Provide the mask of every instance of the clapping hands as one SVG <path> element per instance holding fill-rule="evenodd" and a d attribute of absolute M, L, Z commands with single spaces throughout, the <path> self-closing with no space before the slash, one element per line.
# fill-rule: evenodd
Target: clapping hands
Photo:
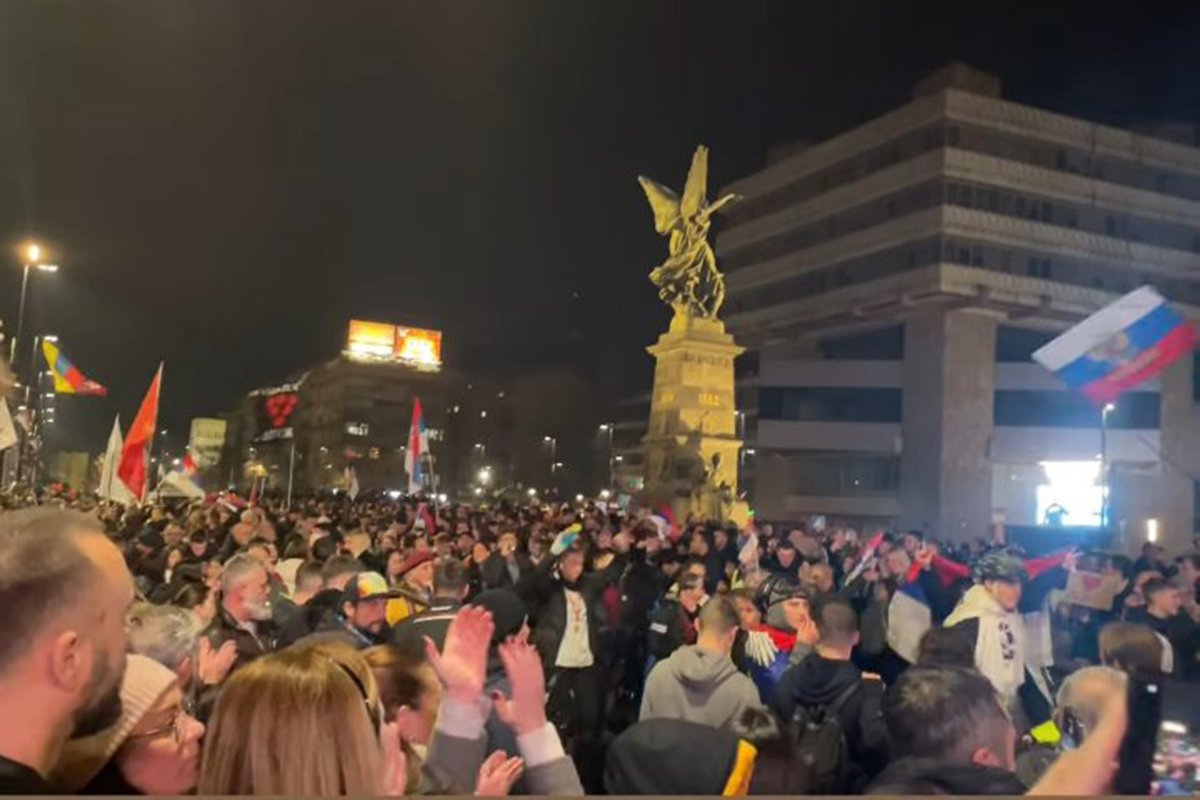
<path fill-rule="evenodd" d="M 445 688 L 448 696 L 465 703 L 475 703 L 481 697 L 486 676 L 488 651 L 494 631 L 494 624 L 491 613 L 487 609 L 466 605 L 455 616 L 448 629 L 444 645 L 440 654 L 434 642 L 426 636 L 425 641 L 427 659 Z"/>
<path fill-rule="evenodd" d="M 522 638 L 511 637 L 499 647 L 499 654 L 511 686 L 511 698 L 507 698 L 497 691 L 491 698 L 498 717 L 519 736 L 542 728 L 548 723 L 545 711 L 546 697 L 544 672 L 540 657 L 535 648 Z"/>

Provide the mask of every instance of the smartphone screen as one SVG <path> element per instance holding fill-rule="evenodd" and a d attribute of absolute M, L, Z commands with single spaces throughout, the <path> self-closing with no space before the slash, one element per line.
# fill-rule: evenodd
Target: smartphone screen
<path fill-rule="evenodd" d="M 1155 795 L 1194 795 L 1200 793 L 1197 775 L 1200 770 L 1200 684 L 1176 679 L 1165 679 L 1160 684 L 1160 712 L 1152 764 L 1152 777 L 1151 793 Z"/>
<path fill-rule="evenodd" d="M 1113 787 L 1120 794 L 1146 794 L 1173 796 L 1200 794 L 1200 783 L 1196 780 L 1200 765 L 1200 684 L 1167 677 L 1138 677 L 1131 680 L 1129 686 L 1128 727 L 1120 752 L 1120 767 Z"/>

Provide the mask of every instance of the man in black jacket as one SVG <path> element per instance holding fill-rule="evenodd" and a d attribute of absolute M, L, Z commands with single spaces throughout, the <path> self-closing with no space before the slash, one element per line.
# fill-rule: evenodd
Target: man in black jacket
<path fill-rule="evenodd" d="M 392 642 L 399 648 L 417 658 L 423 658 L 425 651 L 424 637 L 432 639 L 440 651 L 443 646 L 450 623 L 460 608 L 467 593 L 469 580 L 466 568 L 460 560 L 450 557 L 436 560 L 433 581 L 433 594 L 430 607 L 425 611 L 402 621 L 392 629 Z"/>
<path fill-rule="evenodd" d="M 362 649 L 385 643 L 388 633 L 386 618 L 386 609 L 390 591 L 384 576 L 374 572 L 362 572 L 352 577 L 344 589 L 341 606 L 332 613 L 327 613 L 310 636 L 300 640 L 303 644 L 328 637 L 343 641 L 356 649 Z"/>
<path fill-rule="evenodd" d="M 235 641 L 238 654 L 230 674 L 259 657 L 276 649 L 277 632 L 272 622 L 272 611 L 269 599 L 269 583 L 267 571 L 258 561 L 248 555 L 243 554 L 234 557 L 225 565 L 221 581 L 221 604 L 217 615 L 206 634 L 214 650 L 218 650 L 227 641 Z"/>
<path fill-rule="evenodd" d="M 518 551 L 518 536 L 512 532 L 504 532 L 499 538 L 497 551 L 492 553 L 479 567 L 483 589 L 506 588 L 515 588 L 525 576 L 533 571 L 534 566 L 526 554 Z"/>
<path fill-rule="evenodd" d="M 871 793 L 885 793 L 892 787 L 930 786 L 924 793 L 934 793 L 938 787 L 953 785 L 955 793 L 1024 794 L 1026 789 L 1014 775 L 1016 732 L 996 691 L 985 677 L 974 671 L 956 667 L 917 666 L 906 670 L 884 696 L 883 711 L 892 761 L 871 787 Z"/>
<path fill-rule="evenodd" d="M 49 794 L 53 791 L 46 778 L 53 768 L 59 751 L 68 737 L 92 735 L 119 722 L 122 710 L 121 686 L 126 667 L 126 614 L 135 594 L 131 578 L 120 551 L 106 537 L 93 517 L 45 507 L 0 513 L 0 628 L 5 633 L 0 642 L 0 794 Z"/>
<path fill-rule="evenodd" d="M 329 558 L 320 569 L 321 588 L 311 594 L 293 610 L 289 608 L 275 619 L 279 626 L 278 647 L 285 647 L 314 632 L 331 615 L 339 613 L 345 587 L 357 574 L 365 571 L 365 567 L 358 560 L 346 555 L 336 555 Z"/>
<path fill-rule="evenodd" d="M 1146 603 L 1145 607 L 1132 609 L 1125 615 L 1128 622 L 1146 625 L 1169 641 L 1173 651 L 1174 674 L 1186 677 L 1195 677 L 1200 668 L 1197 662 L 1197 650 L 1200 638 L 1200 629 L 1188 614 L 1182 611 L 1182 599 L 1178 589 L 1163 579 L 1152 578 L 1143 585 L 1142 590 Z"/>
<path fill-rule="evenodd" d="M 601 584 L 593 575 L 584 575 L 584 555 L 579 549 L 571 548 L 544 562 L 523 581 L 521 595 L 526 601 L 535 620 L 532 640 L 546 666 L 549 692 L 547 712 L 568 741 L 585 786 L 590 791 L 602 791 L 600 769 L 602 765 L 601 734 L 607 689 L 604 679 L 602 633 L 605 624 L 603 607 L 600 601 Z"/>
<path fill-rule="evenodd" d="M 782 675 L 771 706 L 785 723 L 794 719 L 797 709 L 823 708 L 836 714 L 847 743 L 850 772 L 844 791 L 860 791 L 867 781 L 879 773 L 886 763 L 886 732 L 881 711 L 883 684 L 877 676 L 864 674 L 851 663 L 851 654 L 859 639 L 856 614 L 850 605 L 831 600 L 820 607 L 815 618 L 820 637 L 813 651 Z"/>
<path fill-rule="evenodd" d="M 657 662 L 667 658 L 680 647 L 696 643 L 697 635 L 696 621 L 702 602 L 706 595 L 703 579 L 693 573 L 686 573 L 678 580 L 676 597 L 664 597 L 658 607 L 651 616 L 646 636 L 648 661 L 647 669 Z"/>

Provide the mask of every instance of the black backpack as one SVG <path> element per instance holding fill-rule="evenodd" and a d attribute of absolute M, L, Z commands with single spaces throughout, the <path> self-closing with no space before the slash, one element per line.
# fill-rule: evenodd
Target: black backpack
<path fill-rule="evenodd" d="M 796 783 L 795 794 L 828 795 L 845 794 L 849 791 L 850 771 L 849 747 L 838 714 L 861 687 L 861 680 L 856 680 L 835 697 L 831 703 L 823 705 L 797 706 L 793 714 L 790 727 L 794 758 Z"/>

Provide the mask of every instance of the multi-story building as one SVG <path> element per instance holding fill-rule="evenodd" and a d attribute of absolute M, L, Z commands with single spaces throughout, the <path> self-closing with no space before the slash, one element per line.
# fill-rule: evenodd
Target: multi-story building
<path fill-rule="evenodd" d="M 345 468 L 352 464 L 361 490 L 406 490 L 405 455 L 415 399 L 420 399 L 434 458 L 431 474 L 438 493 L 466 501 L 499 493 L 517 497 L 532 489 L 541 496 L 595 491 L 596 418 L 594 392 L 589 381 L 564 371 L 529 372 L 502 383 L 465 375 L 440 363 L 440 333 L 356 321 L 342 353 L 279 384 L 250 391 L 230 414 L 219 478 L 246 487 L 264 477 L 271 488 L 284 489 L 290 471 L 295 492 L 345 488 Z M 414 355 L 402 341 L 414 338 L 430 343 Z"/>
<path fill-rule="evenodd" d="M 727 186 L 746 198 L 729 209 L 717 238 L 718 259 L 728 281 L 727 326 L 749 353 L 740 358 L 739 407 L 747 410 L 746 477 L 760 517 L 791 520 L 814 514 L 924 528 L 955 539 L 980 537 L 996 520 L 1020 527 L 1055 521 L 1096 525 L 1102 512 L 1130 543 L 1155 535 L 1177 549 L 1190 545 L 1193 526 L 1193 475 L 1200 474 L 1192 360 L 1177 364 L 1159 380 L 1124 396 L 1105 414 L 1057 383 L 1029 354 L 1061 331 L 1140 285 L 1153 284 L 1187 316 L 1200 314 L 1200 148 L 1081 120 L 1001 99 L 997 78 L 954 64 L 917 85 L 912 102 L 826 141 L 777 152 L 764 169 Z M 1109 500 L 1102 501 L 1100 460 L 1108 467 Z"/>
<path fill-rule="evenodd" d="M 246 485 L 265 477 L 269 486 L 283 489 L 291 472 L 294 490 L 303 491 L 344 487 L 345 466 L 353 465 L 362 489 L 406 489 L 405 450 L 415 401 L 420 398 L 433 452 L 444 452 L 450 438 L 448 425 L 466 381 L 462 376 L 441 366 L 440 333 L 353 321 L 345 349 L 337 357 L 306 370 L 281 384 L 250 391 L 229 416 L 222 469 L 233 483 Z M 450 484 L 435 458 L 431 474 L 438 477 L 437 485 L 426 488 L 444 490 Z M 421 352 L 404 352 L 406 337 L 423 341 Z"/>

